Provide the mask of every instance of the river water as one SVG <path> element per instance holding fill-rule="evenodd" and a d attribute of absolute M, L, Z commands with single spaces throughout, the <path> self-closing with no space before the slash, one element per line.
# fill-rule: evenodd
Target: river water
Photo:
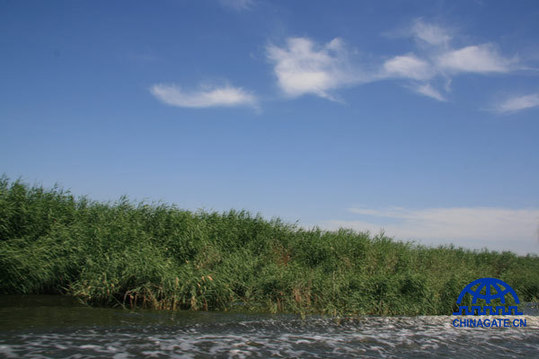
<path fill-rule="evenodd" d="M 78 304 L 69 298 L 53 296 L 2 296 L 0 300 L 0 357 L 11 358 L 251 358 L 281 357 L 286 358 L 352 358 L 356 357 L 417 358 L 445 357 L 502 358 L 510 357 L 525 358 L 539 358 L 539 310 L 531 305 L 525 311 L 526 327 L 512 328 L 455 328 L 452 324 L 453 316 L 394 317 L 366 317 L 358 319 L 339 319 L 314 316 L 303 319 L 292 315 L 247 314 L 231 313 L 133 311 L 105 308 L 91 308 Z"/>

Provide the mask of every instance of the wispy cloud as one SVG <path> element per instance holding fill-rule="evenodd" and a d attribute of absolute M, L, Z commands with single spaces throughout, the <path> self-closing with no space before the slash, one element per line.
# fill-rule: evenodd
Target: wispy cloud
<path fill-rule="evenodd" d="M 514 64 L 518 61 L 515 59 L 508 59 L 503 57 L 498 53 L 493 45 L 489 44 L 470 46 L 455 50 L 449 51 L 441 55 L 436 59 L 439 67 L 445 69 L 455 72 L 490 73 L 503 73 L 511 71 Z"/>
<path fill-rule="evenodd" d="M 449 87 L 444 87 L 437 89 L 433 83 L 433 79 L 445 79 L 446 83 L 451 81 L 452 77 L 465 73 L 485 75 L 495 73 L 507 73 L 519 68 L 517 57 L 508 58 L 501 55 L 494 44 L 488 43 L 467 46 L 460 48 L 452 48 L 451 43 L 454 38 L 454 33 L 439 25 L 428 23 L 420 19 L 414 22 L 410 31 L 406 31 L 405 34 L 415 39 L 418 46 L 415 49 L 416 53 L 395 56 L 383 63 L 380 79 L 400 78 L 417 81 L 407 86 L 417 93 L 442 101 L 447 101 L 447 95 L 450 91 Z"/>
<path fill-rule="evenodd" d="M 223 6 L 231 8 L 237 11 L 247 10 L 251 8 L 254 4 L 254 0 L 219 0 L 219 1 Z"/>
<path fill-rule="evenodd" d="M 426 23 L 420 19 L 416 19 L 412 25 L 411 32 L 412 36 L 419 40 L 431 45 L 441 46 L 442 45 L 447 45 L 452 38 L 452 36 L 449 30 L 443 27 L 434 24 Z"/>
<path fill-rule="evenodd" d="M 386 61 L 383 65 L 385 76 L 390 77 L 400 77 L 418 80 L 427 80 L 431 78 L 435 75 L 435 71 L 431 65 L 426 61 L 418 58 L 414 55 L 408 55 L 404 56 L 398 56 Z"/>
<path fill-rule="evenodd" d="M 272 44 L 266 47 L 268 59 L 274 64 L 274 71 L 280 88 L 287 96 L 294 97 L 306 94 L 311 94 L 330 99 L 334 99 L 330 92 L 343 86 L 360 82 L 360 77 L 351 66 L 348 57 L 348 52 L 342 40 L 337 38 L 324 45 L 318 45 L 308 38 L 296 37 L 287 39 L 285 47 L 280 47 Z"/>
<path fill-rule="evenodd" d="M 372 232 L 377 232 L 383 229 L 385 233 L 398 239 L 407 240 L 411 239 L 430 244 L 435 243 L 454 243 L 468 246 L 474 248 L 493 247 L 509 249 L 513 248 L 517 251 L 522 252 L 528 251 L 539 252 L 538 234 L 539 216 L 539 209 L 513 209 L 492 207 L 450 208 L 431 208 L 418 210 L 395 207 L 381 209 L 359 208 L 350 208 L 350 212 L 358 216 L 356 220 L 330 220 L 325 224 L 331 228 L 343 227 L 355 229 L 361 231 L 368 230 Z"/>
<path fill-rule="evenodd" d="M 249 106 L 257 108 L 257 100 L 254 95 L 240 88 L 233 87 L 228 85 L 223 87 L 210 86 L 206 86 L 194 91 L 186 91 L 175 85 L 157 84 L 150 87 L 150 92 L 159 100 L 164 103 L 172 106 L 194 108 L 219 107 Z"/>
<path fill-rule="evenodd" d="M 502 113 L 508 113 L 515 112 L 536 107 L 539 107 L 539 93 L 533 93 L 533 94 L 511 97 L 500 103 L 493 108 L 495 112 Z"/>
<path fill-rule="evenodd" d="M 508 73 L 522 68 L 517 57 L 504 57 L 493 43 L 476 44 L 458 48 L 451 46 L 458 34 L 442 26 L 417 19 L 407 30 L 399 35 L 414 39 L 414 48 L 407 53 L 368 63 L 359 63 L 355 54 L 339 37 L 321 44 L 307 37 L 289 37 L 282 45 L 270 44 L 266 45 L 266 54 L 268 61 L 272 64 L 278 87 L 286 96 L 293 98 L 305 95 L 313 95 L 334 101 L 338 100 L 337 90 L 345 87 L 358 85 L 376 81 L 391 80 L 403 83 L 405 87 L 418 94 L 440 101 L 449 101 L 451 89 L 449 85 L 456 76 L 463 74 L 478 74 L 483 76 L 496 73 Z M 212 86 L 190 91 L 185 90 L 173 85 L 158 84 L 151 87 L 151 93 L 164 103 L 175 106 L 199 108 L 221 106 L 251 106 L 257 108 L 257 98 L 251 93 L 241 88 L 229 86 L 220 87 Z M 538 106 L 537 94 L 509 99 L 495 108 L 495 112 L 512 112 Z M 248 8 L 253 2 L 249 0 L 222 0 L 229 6 L 239 9 Z"/>
<path fill-rule="evenodd" d="M 422 84 L 418 84 L 412 87 L 413 90 L 422 95 L 435 99 L 439 101 L 447 101 L 445 97 L 437 90 L 428 83 L 424 83 Z"/>
<path fill-rule="evenodd" d="M 369 82 L 385 80 L 394 80 L 405 81 L 406 87 L 419 94 L 441 101 L 446 101 L 450 90 L 449 86 L 437 86 L 442 83 L 450 84 L 453 77 L 466 73 L 485 75 L 496 73 L 507 73 L 520 67 L 516 57 L 508 58 L 500 54 L 495 44 L 490 43 L 476 44 L 458 48 L 450 46 L 457 34 L 441 26 L 418 19 L 402 35 L 415 39 L 415 47 L 408 53 L 391 57 L 378 63 L 360 63 L 352 59 L 346 45 L 341 39 L 337 38 L 325 44 L 319 44 L 307 37 L 294 37 L 286 39 L 285 46 L 267 45 L 267 57 L 272 64 L 278 85 L 287 96 L 294 97 L 310 94 L 333 100 L 336 89 L 348 86 L 353 86 Z"/>

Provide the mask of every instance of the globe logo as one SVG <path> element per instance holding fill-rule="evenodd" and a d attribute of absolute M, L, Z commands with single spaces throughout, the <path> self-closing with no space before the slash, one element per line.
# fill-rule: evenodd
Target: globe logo
<path fill-rule="evenodd" d="M 517 294 L 508 284 L 499 279 L 493 278 L 482 278 L 473 281 L 466 286 L 461 292 L 457 300 L 457 304 L 460 304 L 466 293 L 469 293 L 473 299 L 473 304 L 476 304 L 478 299 L 484 299 L 488 305 L 494 299 L 500 299 L 501 303 L 505 305 L 505 298 L 506 294 L 510 294 L 513 296 L 515 303 L 519 304 L 520 302 Z M 485 295 L 480 293 L 485 289 Z M 475 290 L 472 287 L 478 286 Z M 503 290 L 500 286 L 504 288 Z"/>
<path fill-rule="evenodd" d="M 469 283 L 460 293 L 457 300 L 457 304 L 461 304 L 466 294 L 469 294 L 472 298 L 472 304 L 477 304 L 478 300 L 483 299 L 488 304 L 497 299 L 499 299 L 502 304 L 506 304 L 506 295 L 510 294 L 516 304 L 520 303 L 517 293 L 506 283 L 500 279 L 492 278 L 480 278 Z M 523 313 L 520 313 L 517 306 L 510 306 L 507 308 L 504 306 L 496 306 L 495 310 L 492 306 L 483 306 L 483 308 L 477 305 L 469 307 L 462 305 L 464 306 L 459 306 L 459 311 L 452 314 L 460 316 L 461 312 L 465 315 L 472 315 L 476 313 L 479 315 L 496 314 L 511 315 L 511 310 L 514 310 L 516 316 Z"/>

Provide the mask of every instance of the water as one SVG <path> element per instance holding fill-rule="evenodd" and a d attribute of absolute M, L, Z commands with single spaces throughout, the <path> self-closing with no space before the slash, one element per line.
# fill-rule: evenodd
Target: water
<path fill-rule="evenodd" d="M 452 316 L 399 317 L 369 317 L 358 319 L 341 319 L 314 317 L 303 319 L 290 315 L 245 314 L 140 311 L 128 311 L 104 308 L 91 308 L 80 305 L 68 298 L 42 296 L 22 297 L 0 297 L 0 358 L 134 358 L 243 358 L 290 357 L 315 358 L 384 357 L 389 358 L 472 357 L 476 358 L 517 357 L 528 358 L 537 357 L 539 350 L 539 311 L 532 307 L 525 309 L 527 328 L 454 328 L 451 324 Z"/>

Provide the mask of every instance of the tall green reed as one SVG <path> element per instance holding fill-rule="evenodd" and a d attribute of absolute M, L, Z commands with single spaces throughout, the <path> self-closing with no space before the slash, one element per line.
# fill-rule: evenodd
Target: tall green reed
<path fill-rule="evenodd" d="M 539 259 L 536 255 L 518 256 L 509 252 L 473 251 L 451 246 L 429 247 L 394 241 L 382 234 L 374 236 L 349 230 L 325 231 L 317 228 L 307 229 L 241 211 L 215 212 L 191 212 L 166 204 L 133 203 L 124 197 L 115 202 L 104 203 L 78 198 L 58 187 L 46 189 L 1 177 L 0 182 L 0 293 L 36 294 L 49 293 L 73 295 L 90 304 L 162 309 L 227 310 L 338 314 L 374 314 L 385 315 L 448 314 L 453 311 L 459 291 L 469 282 L 480 277 L 496 277 L 510 283 L 524 302 L 539 298 Z"/>

